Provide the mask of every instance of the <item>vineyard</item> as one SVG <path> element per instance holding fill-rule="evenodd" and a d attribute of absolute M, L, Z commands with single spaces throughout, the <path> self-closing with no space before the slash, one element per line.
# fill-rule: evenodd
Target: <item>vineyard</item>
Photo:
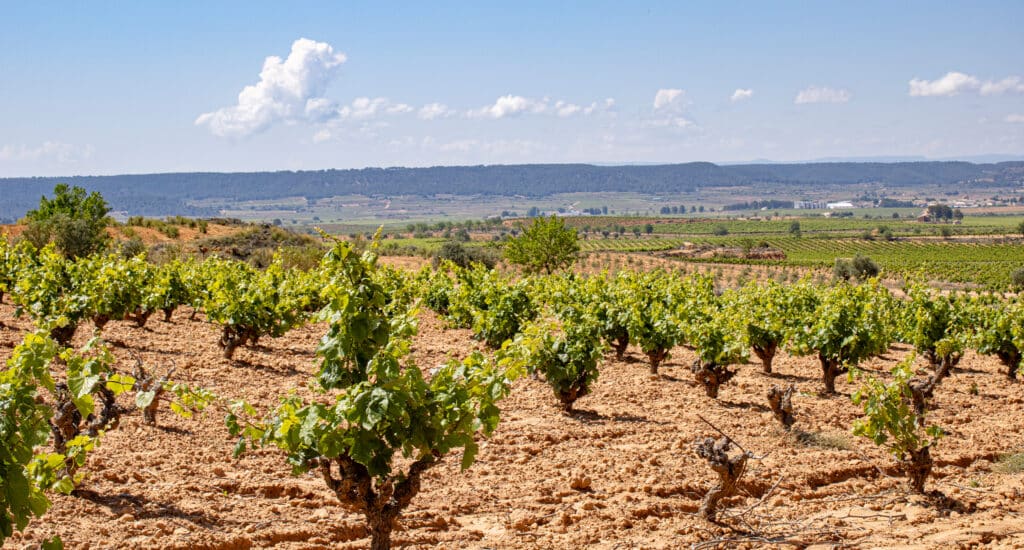
<path fill-rule="evenodd" d="M 1011 271 L 1024 266 L 1024 248 L 1017 242 L 938 240 L 925 239 L 893 241 L 879 240 L 796 237 L 763 237 L 752 243 L 750 238 L 729 236 L 725 237 L 656 237 L 652 238 L 592 239 L 581 241 L 581 250 L 589 252 L 611 251 L 616 252 L 660 252 L 678 249 L 687 245 L 743 249 L 762 242 L 785 253 L 785 260 L 765 260 L 730 258 L 701 259 L 706 261 L 815 268 L 831 268 L 837 258 L 851 258 L 857 255 L 868 256 L 877 262 L 889 276 L 905 278 L 923 274 L 933 280 L 967 284 L 993 290 L 1009 288 Z"/>
<path fill-rule="evenodd" d="M 0 472 L 0 540 L 12 545 L 196 548 L 313 547 L 719 547 L 814 544 L 963 546 L 996 542 L 1011 547 L 1021 544 L 1024 387 L 1024 301 L 999 294 L 941 294 L 910 277 L 899 298 L 873 279 L 860 284 L 758 283 L 727 289 L 707 275 L 661 270 L 592 275 L 568 273 L 524 277 L 449 264 L 411 272 L 380 265 L 374 240 L 365 250 L 333 239 L 321 263 L 310 269 L 287 268 L 277 257 L 264 269 L 215 256 L 162 263 L 104 253 L 69 259 L 48 248 L 0 242 L 0 335 L 6 367 L 0 379 Z M 887 269 L 940 262 L 969 280 L 988 262 L 1019 262 L 1019 246 L 944 242 L 901 244 L 850 241 L 843 254 L 868 253 Z M 818 238 L 782 238 L 779 244 L 793 262 L 826 263 Z"/>

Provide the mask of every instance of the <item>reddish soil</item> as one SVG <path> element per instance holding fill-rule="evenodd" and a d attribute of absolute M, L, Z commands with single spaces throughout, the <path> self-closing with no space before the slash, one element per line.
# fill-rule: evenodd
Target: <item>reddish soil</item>
<path fill-rule="evenodd" d="M 745 365 L 714 401 L 691 381 L 692 352 L 678 347 L 658 378 L 651 377 L 638 349 L 619 362 L 610 354 L 590 395 L 577 402 L 578 413 L 565 416 L 545 383 L 520 379 L 503 405 L 503 421 L 470 470 L 460 474 L 456 456 L 430 471 L 395 535 L 396 546 L 412 548 L 638 548 L 759 547 L 784 540 L 801 547 L 817 544 L 869 547 L 965 548 L 986 545 L 1003 548 L 1024 548 L 1024 473 L 996 473 L 994 463 L 1001 454 L 1024 451 L 1024 384 L 1009 384 L 995 359 L 970 354 L 936 392 L 937 407 L 930 417 L 949 432 L 932 454 L 938 464 L 928 486 L 931 497 L 910 496 L 891 459 L 871 443 L 850 435 L 850 425 L 860 415 L 847 396 L 855 388 L 843 377 L 837 382 L 841 396 L 821 397 L 820 369 L 813 358 L 778 357 L 774 375 L 761 374 L 759 365 Z M 235 461 L 221 410 L 186 421 L 163 410 L 159 428 L 143 426 L 139 412 L 130 413 L 89 458 L 80 497 L 54 496 L 52 510 L 6 543 L 9 548 L 25 548 L 58 534 L 69 548 L 366 548 L 368 541 L 361 517 L 344 511 L 317 475 L 292 476 L 282 453 L 274 449 L 255 451 Z M 303 392 L 315 368 L 314 349 L 324 326 L 310 326 L 238 351 L 234 362 L 222 358 L 214 325 L 188 319 L 188 309 L 177 311 L 170 324 L 155 318 L 143 329 L 112 321 L 105 332 L 123 369 L 130 370 L 132 350 L 153 366 L 177 365 L 177 379 L 201 385 L 228 399 L 244 398 L 265 411 L 290 390 Z M 717 434 L 696 415 L 701 415 L 762 459 L 750 461 L 738 495 L 725 500 L 720 525 L 709 524 L 695 515 L 701 498 L 718 480 L 693 450 L 694 440 Z M 436 316 L 424 311 L 415 348 L 416 363 L 424 369 L 479 347 L 465 330 L 446 330 Z M 774 384 L 796 384 L 794 432 L 818 434 L 832 444 L 806 444 L 781 429 L 767 409 L 766 393 Z M 11 305 L 0 305 L 0 357 L 5 360 L 31 324 L 13 318 Z M 881 376 L 908 352 L 900 346 L 865 367 Z M 82 327 L 75 344 L 84 343 L 92 327 Z"/>

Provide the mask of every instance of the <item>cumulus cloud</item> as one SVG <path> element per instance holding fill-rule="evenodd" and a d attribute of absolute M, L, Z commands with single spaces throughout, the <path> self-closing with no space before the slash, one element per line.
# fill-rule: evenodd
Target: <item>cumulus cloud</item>
<path fill-rule="evenodd" d="M 952 96 L 970 90 L 978 89 L 981 84 L 977 78 L 960 72 L 950 72 L 938 79 L 931 81 L 913 78 L 909 83 L 909 95 L 916 97 L 939 96 Z"/>
<path fill-rule="evenodd" d="M 346 105 L 337 110 L 337 115 L 342 118 L 351 119 L 367 119 L 382 114 L 394 115 L 408 113 L 414 110 L 411 106 L 403 103 L 395 103 L 386 98 L 380 97 L 375 98 L 363 97 L 354 99 L 350 105 Z"/>
<path fill-rule="evenodd" d="M 37 146 L 15 145 L 5 145 L 0 148 L 0 161 L 25 161 L 54 160 L 59 163 L 71 163 L 90 158 L 95 150 L 91 145 L 80 146 L 56 141 L 45 141 Z"/>
<path fill-rule="evenodd" d="M 609 110 L 614 106 L 615 100 L 609 97 L 602 102 L 593 102 L 588 105 L 581 105 L 561 100 L 552 102 L 548 97 L 537 99 L 514 95 L 507 95 L 497 98 L 494 104 L 465 112 L 467 117 L 474 118 L 483 118 L 498 119 L 528 114 L 553 114 L 563 118 L 579 115 L 586 116 Z"/>
<path fill-rule="evenodd" d="M 244 137 L 264 130 L 279 122 L 318 121 L 332 117 L 335 110 L 331 102 L 322 96 L 327 86 L 335 77 L 340 67 L 346 60 L 345 54 L 334 50 L 330 44 L 301 38 L 293 43 L 288 57 L 282 60 L 278 55 L 266 57 L 257 83 L 246 87 L 239 93 L 237 104 L 202 114 L 195 121 L 196 125 L 205 126 L 215 135 L 223 137 Z"/>
<path fill-rule="evenodd" d="M 977 77 L 960 72 L 952 71 L 939 78 L 931 81 L 915 78 L 909 81 L 909 95 L 913 97 L 947 97 L 969 92 L 977 92 L 983 95 L 999 95 L 1007 93 L 1024 93 L 1024 82 L 1019 76 L 1010 76 L 998 81 L 989 80 L 983 81 Z"/>
<path fill-rule="evenodd" d="M 825 87 L 810 86 L 799 92 L 794 100 L 794 104 L 827 103 L 846 103 L 851 99 L 852 95 L 848 90 Z"/>
<path fill-rule="evenodd" d="M 613 98 L 607 98 L 602 102 L 592 102 L 588 105 L 579 105 L 562 101 L 557 101 L 554 105 L 554 111 L 559 117 L 566 118 L 576 115 L 589 116 L 599 112 L 610 110 L 614 106 L 615 102 Z"/>
<path fill-rule="evenodd" d="M 981 95 L 1000 95 L 1004 93 L 1024 93 L 1024 82 L 1020 77 L 1012 76 L 1003 79 L 999 81 L 987 81 L 983 83 L 980 88 Z"/>
<path fill-rule="evenodd" d="M 676 104 L 677 100 L 681 99 L 685 92 L 681 89 L 659 89 L 655 95 L 653 106 L 655 110 L 662 109 Z"/>
<path fill-rule="evenodd" d="M 539 100 L 528 98 L 521 96 L 505 95 L 497 99 L 494 104 L 470 111 L 466 114 L 472 118 L 490 118 L 497 119 L 529 113 L 537 114 L 546 112 L 549 108 L 548 99 L 544 98 Z"/>
<path fill-rule="evenodd" d="M 650 128 L 676 128 L 681 129 L 695 127 L 695 123 L 691 120 L 679 115 L 673 115 L 667 117 L 647 120 L 642 123 L 642 126 Z"/>
<path fill-rule="evenodd" d="M 735 103 L 741 101 L 749 99 L 753 96 L 754 91 L 751 89 L 744 89 L 740 88 L 735 90 L 731 97 L 731 101 Z"/>
<path fill-rule="evenodd" d="M 417 115 L 419 119 L 428 120 L 432 120 L 440 118 L 446 118 L 455 115 L 456 111 L 441 103 L 430 103 L 420 108 Z"/>
<path fill-rule="evenodd" d="M 660 89 L 656 92 L 653 104 L 654 113 L 649 117 L 643 118 L 640 122 L 640 128 L 657 128 L 680 129 L 695 127 L 694 122 L 684 116 L 685 91 L 681 89 Z"/>
<path fill-rule="evenodd" d="M 1005 121 L 1009 123 L 1024 123 L 1024 114 L 1010 114 L 1006 116 Z"/>

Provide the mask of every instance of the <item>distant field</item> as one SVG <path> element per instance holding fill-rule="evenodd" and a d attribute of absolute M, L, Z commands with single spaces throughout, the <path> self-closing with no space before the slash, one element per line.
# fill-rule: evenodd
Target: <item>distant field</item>
<path fill-rule="evenodd" d="M 786 260 L 747 260 L 734 258 L 700 259 L 701 262 L 739 263 L 811 267 L 831 267 L 837 258 L 851 258 L 858 254 L 870 257 L 892 276 L 909 277 L 919 273 L 927 278 L 955 283 L 976 284 L 985 288 L 1002 289 L 1009 285 L 1011 271 L 1024 267 L 1024 245 L 1019 241 L 998 242 L 990 240 L 979 242 L 925 238 L 890 241 L 878 240 L 796 237 L 761 234 L 757 240 L 784 251 Z M 677 249 L 687 243 L 731 247 L 740 247 L 751 244 L 749 237 L 661 237 L 636 239 L 631 236 L 618 239 L 589 239 L 581 243 L 582 251 L 655 252 Z"/>

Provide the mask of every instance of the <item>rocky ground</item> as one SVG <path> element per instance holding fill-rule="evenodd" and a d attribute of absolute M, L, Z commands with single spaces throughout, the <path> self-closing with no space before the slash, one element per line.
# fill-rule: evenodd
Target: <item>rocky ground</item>
<path fill-rule="evenodd" d="M 1007 548 L 1024 547 L 1024 474 L 1002 471 L 1000 456 L 1024 451 L 1024 383 L 1009 384 L 996 359 L 969 354 L 938 390 L 932 419 L 949 432 L 932 454 L 938 463 L 925 496 L 909 495 L 890 458 L 871 443 L 851 435 L 851 424 L 860 411 L 848 398 L 855 387 L 844 378 L 838 382 L 839 396 L 821 396 L 820 369 L 813 358 L 778 357 L 773 375 L 762 374 L 760 365 L 745 364 L 716 400 L 706 398 L 689 373 L 693 353 L 678 347 L 659 375 L 653 378 L 640 351 L 632 348 L 623 361 L 608 355 L 592 394 L 577 402 L 577 413 L 564 415 L 545 383 L 520 379 L 503 405 L 503 421 L 470 470 L 460 474 L 457 456 L 428 472 L 421 492 L 404 515 L 393 542 L 407 548 L 604 548 L 759 547 L 775 543 L 808 546 L 963 548 L 984 545 Z M 4 546 L 23 549 L 58 534 L 69 548 L 362 548 L 369 545 L 362 518 L 343 510 L 318 476 L 292 476 L 281 452 L 268 448 L 234 459 L 222 411 L 213 410 L 188 421 L 163 410 L 158 428 L 144 426 L 137 410 L 124 418 L 119 428 L 106 434 L 83 470 L 89 474 L 77 496 L 54 496 L 51 510 Z M 304 389 L 316 367 L 315 346 L 324 326 L 312 325 L 238 351 L 234 361 L 225 360 L 217 346 L 217 329 L 183 308 L 167 324 L 154 316 L 145 328 L 112 321 L 103 332 L 124 370 L 131 370 L 134 354 L 161 370 L 175 366 L 177 379 L 205 387 L 226 399 L 244 399 L 267 411 L 282 395 Z M 714 474 L 692 448 L 696 439 L 717 435 L 702 417 L 759 457 L 750 461 L 737 496 L 725 500 L 720 525 L 708 524 L 696 514 L 703 494 L 717 482 Z M 414 354 L 422 369 L 480 348 L 467 331 L 446 329 L 432 313 L 423 311 Z M 766 394 L 773 385 L 795 384 L 796 423 L 791 434 L 781 429 L 767 408 Z M 9 302 L 0 306 L 0 357 L 5 360 L 31 324 L 14 318 Z M 898 346 L 864 366 L 880 377 L 909 351 Z M 75 338 L 83 345 L 92 328 L 86 325 Z"/>

